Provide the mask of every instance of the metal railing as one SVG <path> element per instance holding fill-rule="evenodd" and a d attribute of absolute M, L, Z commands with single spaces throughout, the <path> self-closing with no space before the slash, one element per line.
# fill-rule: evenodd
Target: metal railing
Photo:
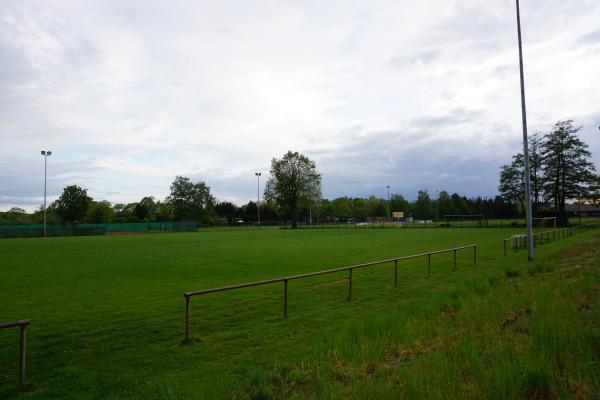
<path fill-rule="evenodd" d="M 431 277 L 431 256 L 435 254 L 453 252 L 453 262 L 454 270 L 458 269 L 457 264 L 457 251 L 465 249 L 473 248 L 473 264 L 476 264 L 477 256 L 477 245 L 473 244 L 464 246 L 418 254 L 364 263 L 355 265 L 289 276 L 234 285 L 216 288 L 201 290 L 184 292 L 185 302 L 185 324 L 184 343 L 189 343 L 190 321 L 190 303 L 192 297 L 202 295 L 264 285 L 279 283 L 283 283 L 284 287 L 283 306 L 283 316 L 287 318 L 288 312 L 288 281 L 341 272 L 348 271 L 348 300 L 352 300 L 352 270 L 357 269 L 394 262 L 394 287 L 398 286 L 398 262 L 404 260 L 427 256 L 428 260 L 427 278 Z"/>
<path fill-rule="evenodd" d="M 538 244 L 542 245 L 546 242 L 553 240 L 563 239 L 566 237 L 572 236 L 577 233 L 585 231 L 596 226 L 600 226 L 600 224 L 584 224 L 576 226 L 556 229 L 534 233 L 533 238 L 534 246 Z M 520 234 L 518 235 L 513 235 L 512 237 L 503 239 L 503 245 L 504 255 L 507 256 L 507 242 L 508 244 L 508 248 L 516 252 L 520 249 L 526 249 L 527 247 L 526 234 Z"/>
<path fill-rule="evenodd" d="M 15 321 L 6 323 L 0 323 L 0 330 L 5 329 L 16 327 L 20 327 L 20 363 L 19 384 L 24 386 L 26 375 L 25 377 L 26 361 L 26 332 L 27 328 L 31 321 L 29 320 L 19 320 Z"/>

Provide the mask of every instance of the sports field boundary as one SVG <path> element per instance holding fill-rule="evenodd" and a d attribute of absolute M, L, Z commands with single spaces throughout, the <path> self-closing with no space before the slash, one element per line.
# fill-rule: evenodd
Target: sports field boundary
<path fill-rule="evenodd" d="M 454 270 L 458 270 L 456 258 L 457 251 L 469 249 L 473 248 L 473 264 L 477 265 L 477 244 L 472 244 L 463 246 L 417 254 L 375 261 L 343 267 L 330 269 L 307 273 L 239 284 L 222 287 L 200 290 L 184 292 L 185 304 L 185 327 L 183 344 L 189 343 L 190 323 L 190 305 L 192 297 L 202 295 L 251 287 L 280 283 L 284 283 L 283 309 L 284 319 L 288 314 L 288 281 L 341 272 L 348 271 L 348 293 L 347 300 L 352 300 L 352 270 L 390 263 L 394 262 L 394 287 L 398 286 L 398 262 L 404 260 L 412 259 L 427 256 L 428 262 L 427 277 L 431 277 L 431 256 L 437 254 L 453 252 L 453 264 Z"/>
<path fill-rule="evenodd" d="M 533 234 L 533 239 L 534 247 L 538 244 L 543 245 L 545 241 L 549 242 L 552 240 L 557 240 L 572 236 L 578 233 L 587 231 L 588 230 L 600 226 L 600 224 L 584 224 L 570 227 L 554 229 L 540 232 Z M 520 249 L 526 249 L 527 247 L 526 234 L 517 234 L 519 235 L 514 235 L 509 238 L 503 239 L 503 247 L 504 255 L 507 256 L 507 243 L 509 244 L 509 248 L 515 252 L 516 252 Z"/>

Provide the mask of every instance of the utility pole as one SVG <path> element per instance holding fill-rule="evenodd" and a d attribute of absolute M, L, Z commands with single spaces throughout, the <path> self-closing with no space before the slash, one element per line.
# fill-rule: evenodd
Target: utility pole
<path fill-rule="evenodd" d="M 523 133 L 523 143 L 525 186 L 526 208 L 527 233 L 528 253 L 528 260 L 531 261 L 534 259 L 534 250 L 532 220 L 531 189 L 530 184 L 530 173 L 529 160 L 528 139 L 526 113 L 525 93 L 524 74 L 522 48 L 521 29 L 519 0 L 516 0 L 517 21 L 518 39 L 519 54 L 520 76 L 522 125 Z"/>

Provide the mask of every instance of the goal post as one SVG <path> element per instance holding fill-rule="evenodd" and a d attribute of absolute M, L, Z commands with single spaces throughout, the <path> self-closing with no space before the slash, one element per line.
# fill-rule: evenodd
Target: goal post
<path fill-rule="evenodd" d="M 533 224 L 536 227 L 542 228 L 551 227 L 555 229 L 557 226 L 557 218 L 555 217 L 539 217 L 535 218 L 532 218 Z"/>
<path fill-rule="evenodd" d="M 481 227 L 488 227 L 488 221 L 485 215 L 481 214 L 462 214 L 458 215 L 450 214 L 448 215 L 444 215 L 444 226 L 450 227 L 451 226 L 458 226 L 462 227 L 466 226 Z"/>

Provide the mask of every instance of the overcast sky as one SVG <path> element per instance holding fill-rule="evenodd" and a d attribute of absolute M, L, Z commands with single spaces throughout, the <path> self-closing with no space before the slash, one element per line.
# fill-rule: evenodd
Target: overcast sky
<path fill-rule="evenodd" d="M 176 174 L 206 181 L 218 199 L 241 203 L 256 198 L 256 170 L 267 176 L 271 159 L 291 150 L 301 151 L 316 161 L 323 178 L 324 197 L 386 195 L 386 186 L 412 200 L 419 189 L 455 191 L 468 196 L 491 196 L 497 193 L 498 170 L 521 146 L 521 131 L 516 20 L 513 0 L 335 1 L 168 1 L 140 0 L 53 1 L 1 0 L 0 9 L 0 211 L 16 205 L 32 211 L 43 200 L 43 149 L 53 150 L 48 166 L 48 194 L 54 200 L 68 183 L 82 185 L 95 198 L 115 203 L 136 201 L 149 194 L 163 200 Z M 590 146 L 596 165 L 600 167 L 600 6 L 599 0 L 522 0 L 522 15 L 529 132 L 546 131 L 559 119 L 571 119 L 584 126 L 581 136 Z"/>

